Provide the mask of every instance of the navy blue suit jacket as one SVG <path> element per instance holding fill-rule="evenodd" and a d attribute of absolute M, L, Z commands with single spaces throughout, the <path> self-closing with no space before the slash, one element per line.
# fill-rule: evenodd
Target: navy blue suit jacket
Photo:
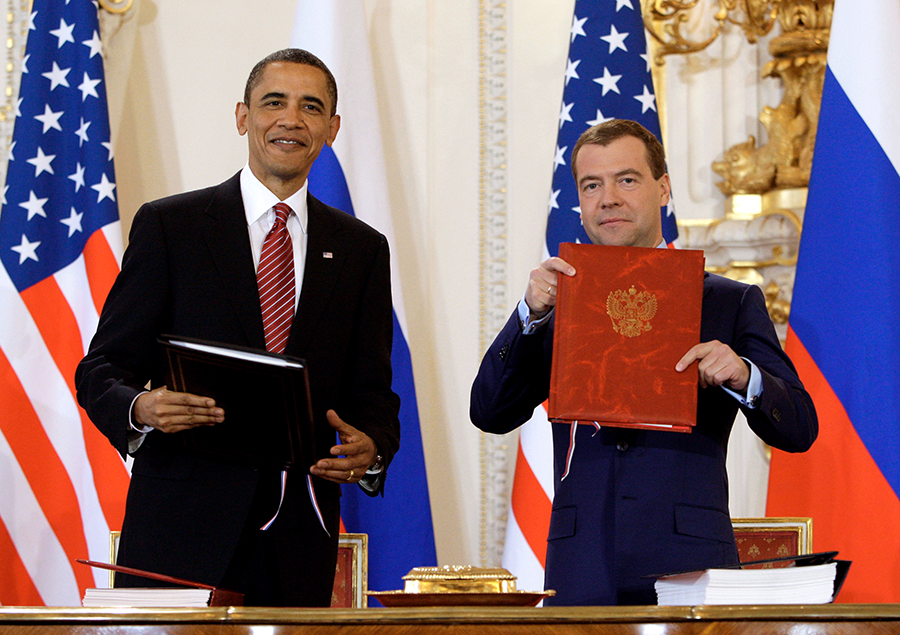
<path fill-rule="evenodd" d="M 594 427 L 579 425 L 569 476 L 559 482 L 569 444 L 569 426 L 553 423 L 555 487 L 546 561 L 545 587 L 558 593 L 545 604 L 578 605 L 656 604 L 652 575 L 738 563 L 738 556 L 729 516 L 726 459 L 727 444 L 739 402 L 721 388 L 699 389 L 697 426 L 691 434 L 604 428 L 594 435 Z M 761 369 L 763 392 L 757 409 L 742 408 L 753 431 L 768 444 L 787 451 L 805 451 L 817 437 L 817 420 L 813 404 L 780 346 L 759 288 L 709 274 L 705 275 L 700 341 L 718 340 L 729 345 L 739 355 L 754 362 Z M 527 421 L 535 408 L 548 397 L 554 322 L 532 334 L 524 336 L 515 311 L 484 357 L 471 394 L 471 419 L 484 432 L 507 433 Z"/>
<path fill-rule="evenodd" d="M 265 350 L 260 303 L 238 174 L 222 184 L 144 204 L 135 217 L 121 271 L 104 306 L 96 335 L 76 374 L 78 399 L 94 423 L 124 457 L 132 402 L 149 380 L 152 386 L 163 386 L 164 376 L 156 341 L 164 333 Z M 384 236 L 358 220 L 309 196 L 307 253 L 301 293 L 286 353 L 307 360 L 319 457 L 327 456 L 336 436 L 324 417 L 328 409 L 334 408 L 343 419 L 373 438 L 387 465 L 399 446 L 399 398 L 392 392 L 390 359 L 393 329 L 388 244 Z M 121 564 L 215 585 L 220 584 L 250 513 L 258 483 L 275 495 L 272 514 L 278 502 L 278 475 L 246 466 L 222 462 L 186 450 L 178 434 L 149 433 L 135 455 L 119 554 Z M 285 589 L 309 580 L 321 599 L 305 597 L 300 600 L 328 606 L 334 574 L 339 518 L 340 485 L 314 477 L 316 493 L 331 537 L 327 537 L 310 510 L 305 479 L 307 471 L 301 468 L 290 471 L 285 506 L 306 524 L 286 531 L 278 546 Z"/>

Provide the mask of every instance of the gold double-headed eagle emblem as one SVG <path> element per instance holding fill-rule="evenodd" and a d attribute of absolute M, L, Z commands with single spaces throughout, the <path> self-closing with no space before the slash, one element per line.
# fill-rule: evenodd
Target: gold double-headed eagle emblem
<path fill-rule="evenodd" d="M 633 285 L 627 290 L 618 290 L 610 292 L 607 298 L 607 313 L 611 319 L 615 331 L 626 337 L 635 337 L 652 328 L 650 321 L 656 314 L 658 303 L 656 295 L 650 292 L 644 291 L 638 292 Z"/>

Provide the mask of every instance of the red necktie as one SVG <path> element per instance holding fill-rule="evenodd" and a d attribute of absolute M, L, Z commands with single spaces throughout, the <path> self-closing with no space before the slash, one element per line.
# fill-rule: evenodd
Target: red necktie
<path fill-rule="evenodd" d="M 266 346 L 269 352 L 282 353 L 286 347 L 294 314 L 295 296 L 295 281 L 292 243 L 286 224 L 291 208 L 282 202 L 274 206 L 276 217 L 274 224 L 264 240 L 257 274 Z"/>

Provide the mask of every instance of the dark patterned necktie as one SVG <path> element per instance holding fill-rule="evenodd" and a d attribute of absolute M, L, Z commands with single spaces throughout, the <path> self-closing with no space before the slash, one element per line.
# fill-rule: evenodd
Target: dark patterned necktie
<path fill-rule="evenodd" d="M 292 243 L 286 224 L 292 209 L 283 203 L 279 203 L 274 206 L 276 214 L 275 223 L 264 240 L 257 274 L 266 346 L 269 352 L 282 353 L 286 347 L 294 314 L 295 296 L 295 280 Z"/>

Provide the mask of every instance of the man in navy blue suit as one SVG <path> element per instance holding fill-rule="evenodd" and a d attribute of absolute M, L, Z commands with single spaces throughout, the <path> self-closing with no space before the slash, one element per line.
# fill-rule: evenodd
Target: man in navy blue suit
<path fill-rule="evenodd" d="M 765 442 L 786 451 L 807 451 L 817 436 L 818 426 L 814 406 L 778 341 L 760 289 L 706 273 L 704 280 L 700 343 L 684 353 L 675 370 L 699 373 L 697 424 L 692 434 L 613 428 L 578 427 L 568 476 L 561 480 L 570 443 L 568 425 L 553 424 L 555 488 L 546 559 L 545 588 L 558 591 L 546 604 L 574 605 L 656 604 L 653 574 L 736 564 L 738 557 L 729 515 L 726 464 L 727 443 L 738 408 L 743 411 L 752 430 Z M 670 188 L 662 145 L 649 131 L 633 121 L 614 120 L 593 126 L 583 134 L 573 150 L 572 163 L 585 231 L 594 244 L 664 248 L 659 209 L 669 201 Z M 471 391 L 471 420 L 482 430 L 502 435 L 523 424 L 548 396 L 558 275 L 578 276 L 573 266 L 554 256 L 532 270 L 524 298 L 486 354 Z"/>

